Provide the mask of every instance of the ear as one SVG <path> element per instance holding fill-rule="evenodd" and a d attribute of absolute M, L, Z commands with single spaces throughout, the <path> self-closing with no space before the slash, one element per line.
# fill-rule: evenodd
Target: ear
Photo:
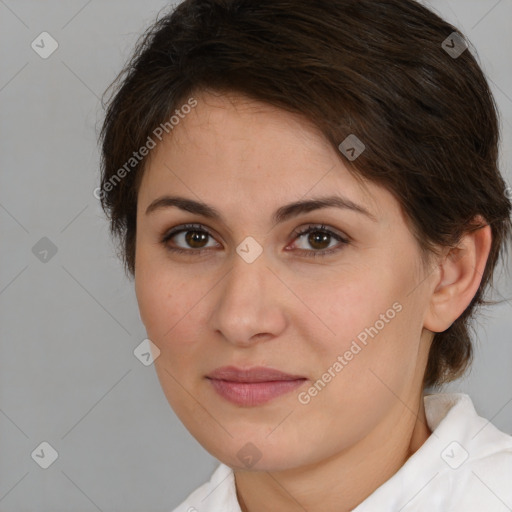
<path fill-rule="evenodd" d="M 481 282 L 491 247 L 492 237 L 492 230 L 480 214 L 474 220 L 486 225 L 479 229 L 465 234 L 456 248 L 450 250 L 441 260 L 438 264 L 439 268 L 427 312 L 424 321 L 424 327 L 433 332 L 443 332 L 449 328 L 468 306 L 474 297 Z"/>

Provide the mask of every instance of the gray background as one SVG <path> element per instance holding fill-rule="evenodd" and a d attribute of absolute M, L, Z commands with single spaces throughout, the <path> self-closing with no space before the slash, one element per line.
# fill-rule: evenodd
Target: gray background
<path fill-rule="evenodd" d="M 0 124 L 0 237 L 0 511 L 170 511 L 211 474 L 217 463 L 187 432 L 168 405 L 152 366 L 145 367 L 132 352 L 146 336 L 138 311 L 132 283 L 126 279 L 109 237 L 107 223 L 92 190 L 98 186 L 98 150 L 96 140 L 103 113 L 98 99 L 128 58 L 136 39 L 167 3 L 162 0 L 56 1 L 0 0 L 0 102 L 2 114 Z M 468 36 L 488 77 L 502 115 L 502 170 L 511 184 L 512 96 L 511 32 L 512 0 L 438 0 L 429 4 Z M 507 433 L 512 433 L 512 305 L 508 302 L 487 310 L 475 329 L 480 340 L 471 376 L 449 387 L 470 393 L 478 411 Z M 58 459 L 47 469 L 39 468 L 30 455 L 42 441 L 47 441 L 58 451 Z M 48 59 L 42 59 L 30 46 L 42 31 L 48 31 L 60 46 Z M 44 263 L 32 252 L 35 245 L 46 236 L 58 251 Z M 512 297 L 512 283 L 502 280 L 494 297 Z"/>

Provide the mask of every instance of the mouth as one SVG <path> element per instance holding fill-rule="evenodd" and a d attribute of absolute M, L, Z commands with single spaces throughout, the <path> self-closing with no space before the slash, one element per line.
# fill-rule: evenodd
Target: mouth
<path fill-rule="evenodd" d="M 236 405 L 250 407 L 264 404 L 282 395 L 290 392 L 301 386 L 308 379 L 304 376 L 288 374 L 271 368 L 259 367 L 244 369 L 233 367 L 223 367 L 215 370 L 206 377 L 216 392 L 226 400 Z"/>

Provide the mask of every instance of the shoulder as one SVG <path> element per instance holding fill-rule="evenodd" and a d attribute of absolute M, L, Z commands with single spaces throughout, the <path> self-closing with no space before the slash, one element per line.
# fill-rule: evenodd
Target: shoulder
<path fill-rule="evenodd" d="M 236 496 L 236 491 L 233 470 L 226 465 L 221 463 L 216 469 L 209 480 L 196 489 L 180 504 L 171 512 L 216 512 L 220 510 L 224 512 L 240 512 L 240 510 Z"/>
<path fill-rule="evenodd" d="M 444 451 L 442 456 L 447 465 L 445 475 L 451 484 L 453 510 L 482 510 L 493 511 L 510 510 L 512 506 L 512 436 L 500 430 L 488 420 L 478 415 L 473 406 L 471 399 L 466 395 L 462 395 L 459 399 L 460 408 L 458 416 L 453 424 L 454 432 L 461 433 L 459 440 L 454 440 Z"/>
<path fill-rule="evenodd" d="M 427 421 L 432 433 L 422 446 L 407 460 L 400 470 L 357 507 L 354 512 L 372 512 L 376 510 L 389 512 L 399 510 L 403 512 L 430 512 L 437 509 L 446 512 L 504 512 L 512 510 L 512 436 L 501 431 L 488 420 L 478 415 L 469 396 L 461 393 L 441 393 L 425 397 L 425 410 Z"/>
<path fill-rule="evenodd" d="M 445 480 L 438 487 L 448 494 L 446 497 L 447 511 L 494 511 L 509 510 L 512 505 L 512 436 L 500 430 L 488 420 L 478 415 L 469 396 L 461 393 L 446 393 L 426 397 L 426 411 L 433 428 L 433 437 L 441 459 L 436 479 Z"/>
<path fill-rule="evenodd" d="M 450 506 L 447 512 L 454 512 L 463 511 L 468 512 L 475 511 L 503 511 L 512 510 L 512 446 L 495 448 L 491 453 L 479 458 L 473 458 L 470 453 L 463 455 L 468 459 L 458 468 L 448 468 L 440 476 L 445 478 L 450 495 Z"/>

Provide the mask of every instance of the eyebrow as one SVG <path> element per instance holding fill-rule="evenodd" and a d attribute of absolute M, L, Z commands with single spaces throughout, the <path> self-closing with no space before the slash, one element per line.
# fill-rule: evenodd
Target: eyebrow
<path fill-rule="evenodd" d="M 378 221 L 376 217 L 361 205 L 355 203 L 347 198 L 340 196 L 334 195 L 329 196 L 297 201 L 283 206 L 276 210 L 272 218 L 275 225 L 283 222 L 289 219 L 315 210 L 333 207 L 341 209 L 346 209 L 360 213 L 366 216 L 374 222 Z M 175 207 L 188 212 L 226 223 L 225 222 L 221 213 L 213 207 L 205 203 L 178 196 L 166 196 L 155 199 L 147 208 L 145 214 L 148 215 L 160 210 Z"/>

